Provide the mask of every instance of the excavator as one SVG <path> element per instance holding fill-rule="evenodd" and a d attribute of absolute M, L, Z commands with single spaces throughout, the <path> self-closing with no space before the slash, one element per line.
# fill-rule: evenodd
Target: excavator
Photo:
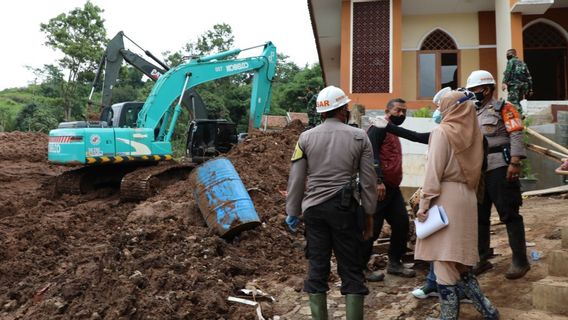
<path fill-rule="evenodd" d="M 235 49 L 206 56 L 193 58 L 177 67 L 167 70 L 164 64 L 163 75 L 158 68 L 147 69 L 142 73 L 158 75 L 149 96 L 143 104 L 132 102 L 122 103 L 109 106 L 111 100 L 103 95 L 101 121 L 83 121 L 63 123 L 49 133 L 48 161 L 55 164 L 80 166 L 80 168 L 68 171 L 57 177 L 55 184 L 56 192 L 77 194 L 86 192 L 103 185 L 120 184 L 121 200 L 142 200 L 152 195 L 163 185 L 187 176 L 198 162 L 206 160 L 216 153 L 211 151 L 227 150 L 231 147 L 217 142 L 219 137 L 231 140 L 230 130 L 222 130 L 233 125 L 225 120 L 209 120 L 199 112 L 206 110 L 194 88 L 203 83 L 243 73 L 253 73 L 249 120 L 249 129 L 260 127 L 262 115 L 269 111 L 272 82 L 276 71 L 276 48 L 270 41 L 261 45 L 243 49 Z M 171 139 L 183 105 L 191 107 L 195 117 L 189 127 L 187 148 L 192 161 L 179 162 L 173 161 Z M 261 47 L 264 51 L 258 56 L 240 58 L 236 57 L 243 51 Z M 119 49 L 123 58 L 128 51 Z M 128 62 L 134 65 L 141 65 L 139 59 L 137 63 Z M 124 46 L 119 43 L 118 48 Z"/>

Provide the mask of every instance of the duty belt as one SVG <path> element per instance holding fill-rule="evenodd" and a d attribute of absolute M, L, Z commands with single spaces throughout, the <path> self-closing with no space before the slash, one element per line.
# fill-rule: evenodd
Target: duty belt
<path fill-rule="evenodd" d="M 503 145 L 496 146 L 490 147 L 489 146 L 488 153 L 499 153 L 503 152 L 504 149 L 510 149 L 510 144 L 505 144 Z"/>

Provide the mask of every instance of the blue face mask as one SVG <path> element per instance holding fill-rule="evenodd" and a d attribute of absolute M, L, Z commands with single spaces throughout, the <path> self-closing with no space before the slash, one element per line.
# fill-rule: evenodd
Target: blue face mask
<path fill-rule="evenodd" d="M 435 123 L 440 124 L 442 120 L 442 114 L 439 109 L 437 109 L 435 110 L 432 115 L 432 118 Z"/>

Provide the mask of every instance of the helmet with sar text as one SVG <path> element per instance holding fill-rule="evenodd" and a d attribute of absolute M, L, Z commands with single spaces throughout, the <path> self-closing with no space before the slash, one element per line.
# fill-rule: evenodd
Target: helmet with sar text
<path fill-rule="evenodd" d="M 483 86 L 482 90 L 477 91 L 474 89 L 476 98 L 477 99 L 476 106 L 481 107 L 486 100 L 492 95 L 493 89 L 489 89 L 486 87 L 488 86 L 494 87 L 496 83 L 494 78 L 490 72 L 483 70 L 476 70 L 471 73 L 467 80 L 466 89 L 470 90 L 474 88 Z"/>
<path fill-rule="evenodd" d="M 466 87 L 468 89 L 483 85 L 495 85 L 496 83 L 494 78 L 490 72 L 483 70 L 476 70 L 471 73 L 467 80 Z"/>
<path fill-rule="evenodd" d="M 347 104 L 351 101 L 346 95 L 343 90 L 337 87 L 333 86 L 328 86 L 320 91 L 317 97 L 317 101 L 316 108 L 317 113 L 324 113 L 341 107 Z"/>

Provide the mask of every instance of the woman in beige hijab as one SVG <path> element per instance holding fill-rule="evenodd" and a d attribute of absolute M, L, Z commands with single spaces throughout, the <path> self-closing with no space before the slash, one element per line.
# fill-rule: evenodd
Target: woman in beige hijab
<path fill-rule="evenodd" d="M 441 319 L 459 319 L 459 305 L 458 288 L 462 289 L 485 319 L 499 319 L 499 313 L 481 292 L 478 282 L 470 271 L 479 259 L 477 247 L 477 208 L 476 189 L 480 179 L 481 168 L 483 161 L 483 138 L 478 125 L 473 102 L 466 91 L 451 91 L 443 96 L 439 106 L 443 117 L 440 125 L 434 128 L 430 136 L 426 173 L 417 216 L 419 221 L 425 221 L 428 216 L 428 210 L 434 205 L 443 206 L 448 216 L 449 225 L 426 238 L 417 240 L 414 258 L 426 261 L 433 261 L 441 304 Z"/>

